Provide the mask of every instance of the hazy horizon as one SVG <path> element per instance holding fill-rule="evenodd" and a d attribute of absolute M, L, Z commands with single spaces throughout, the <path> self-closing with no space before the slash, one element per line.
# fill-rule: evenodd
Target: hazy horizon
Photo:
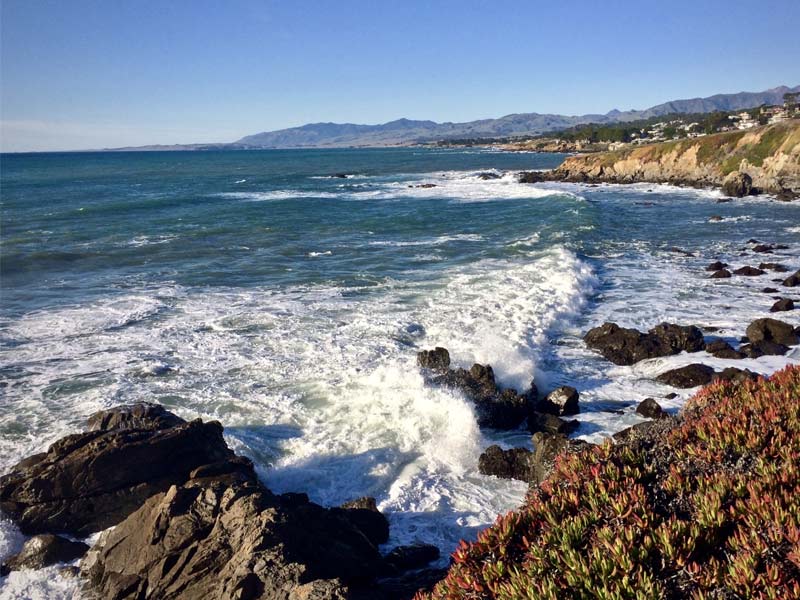
<path fill-rule="evenodd" d="M 442 2 L 430 7 L 416 3 L 384 3 L 377 7 L 359 1 L 330 6 L 315 2 L 297 6 L 242 0 L 221 7 L 211 2 L 139 3 L 108 4 L 85 0 L 65 6 L 55 2 L 4 0 L 2 10 L 0 149 L 4 151 L 76 150 L 145 145 L 230 142 L 251 134 L 317 122 L 375 124 L 400 119 L 462 122 L 528 112 L 574 115 L 645 108 L 673 100 L 797 85 L 796 65 L 800 56 L 800 8 L 795 2 L 676 2 L 647 8 L 628 0 L 604 5 L 603 11 L 587 1 L 555 6 L 532 6 L 526 3 Z"/>

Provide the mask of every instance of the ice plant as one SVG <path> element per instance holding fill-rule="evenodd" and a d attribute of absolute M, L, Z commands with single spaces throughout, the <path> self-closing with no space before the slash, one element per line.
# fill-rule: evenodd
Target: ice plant
<path fill-rule="evenodd" d="M 655 429 L 640 439 L 620 445 L 609 443 L 559 458 L 551 478 L 531 491 L 521 509 L 500 517 L 472 543 L 463 543 L 454 554 L 450 572 L 429 594 L 418 594 L 418 600 L 498 598 L 507 600 L 553 598 L 652 599 L 800 598 L 800 366 L 790 366 L 768 378 L 753 382 L 712 384 L 691 399 L 673 429 Z"/>

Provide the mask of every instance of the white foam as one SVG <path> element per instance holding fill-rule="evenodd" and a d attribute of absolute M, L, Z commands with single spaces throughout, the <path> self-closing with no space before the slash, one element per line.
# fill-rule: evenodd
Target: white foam
<path fill-rule="evenodd" d="M 308 253 L 308 257 L 332 256 L 332 251 L 328 250 L 326 251 L 312 251 Z"/>

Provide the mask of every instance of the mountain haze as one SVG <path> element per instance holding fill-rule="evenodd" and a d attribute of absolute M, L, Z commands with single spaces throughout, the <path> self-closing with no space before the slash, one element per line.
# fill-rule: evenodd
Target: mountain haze
<path fill-rule="evenodd" d="M 709 97 L 670 101 L 644 110 L 612 111 L 605 114 L 590 114 L 577 116 L 531 113 L 510 114 L 496 119 L 488 119 L 459 123 L 401 119 L 378 125 L 316 123 L 246 136 L 233 143 L 234 147 L 251 148 L 336 147 L 400 145 L 463 138 L 489 138 L 540 134 L 588 123 L 607 123 L 631 121 L 679 113 L 705 113 L 720 110 L 727 111 L 751 108 L 764 104 L 781 104 L 786 92 L 800 92 L 800 85 L 793 88 L 782 86 L 765 91 L 715 95 Z"/>

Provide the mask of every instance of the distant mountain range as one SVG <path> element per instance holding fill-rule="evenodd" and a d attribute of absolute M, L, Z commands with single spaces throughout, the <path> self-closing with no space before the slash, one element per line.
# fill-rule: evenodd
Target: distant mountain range
<path fill-rule="evenodd" d="M 496 119 L 487 119 L 461 123 L 425 121 L 401 119 L 378 125 L 315 123 L 292 128 L 254 134 L 228 144 L 196 144 L 181 146 L 150 146 L 137 148 L 142 150 L 195 149 L 322 148 L 345 147 L 366 147 L 408 145 L 452 139 L 492 138 L 543 134 L 587 123 L 603 123 L 626 122 L 673 114 L 707 113 L 719 110 L 726 111 L 752 108 L 765 104 L 782 104 L 785 92 L 800 92 L 800 85 L 793 88 L 781 86 L 761 92 L 742 92 L 734 94 L 718 94 L 710 97 L 670 101 L 644 110 L 617 111 L 613 110 L 605 114 L 589 114 L 577 116 L 531 113 L 512 114 Z"/>

